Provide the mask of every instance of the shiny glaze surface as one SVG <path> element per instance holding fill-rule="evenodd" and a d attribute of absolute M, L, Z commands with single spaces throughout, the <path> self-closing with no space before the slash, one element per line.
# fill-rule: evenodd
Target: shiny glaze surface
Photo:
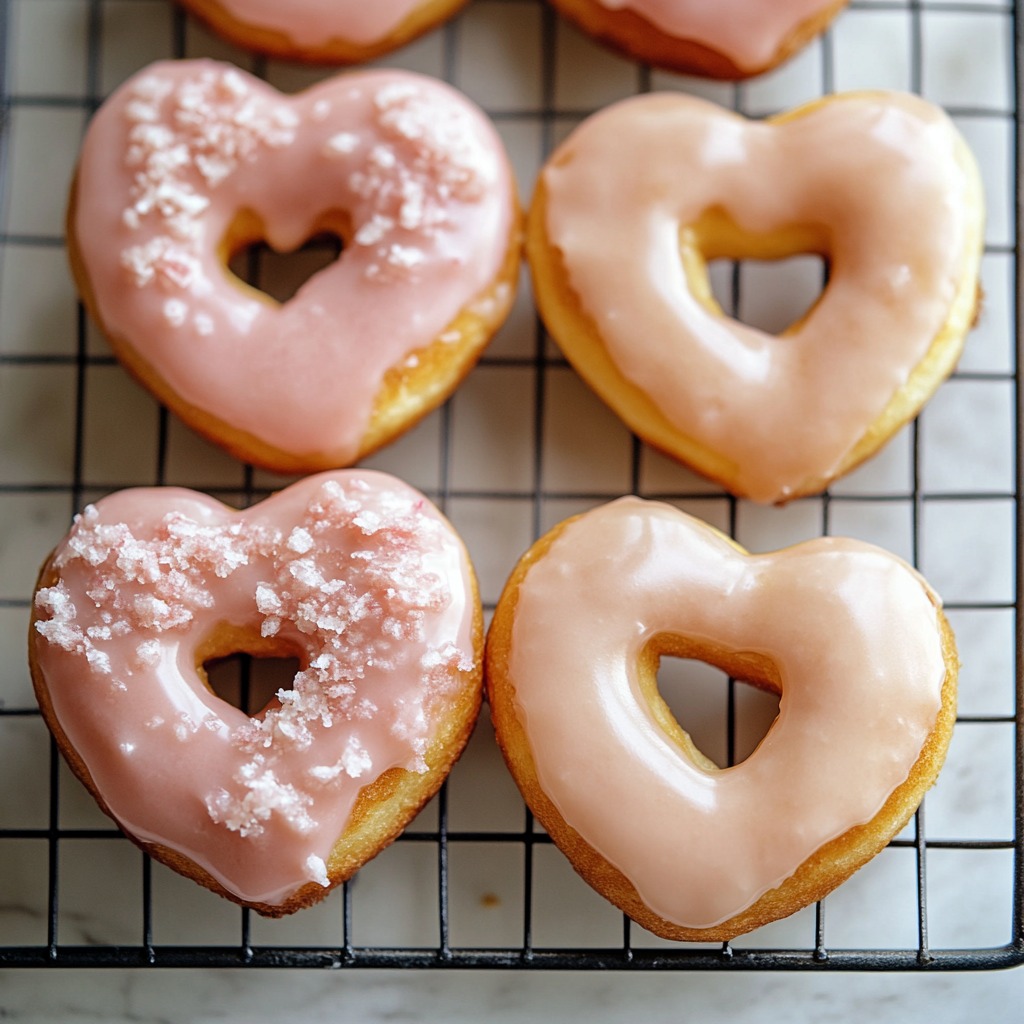
<path fill-rule="evenodd" d="M 826 9 L 834 6 L 835 0 L 717 0 L 713 4 L 702 0 L 594 0 L 601 6 L 613 11 L 628 10 L 640 15 L 664 33 L 699 43 L 727 57 L 740 68 L 758 67 L 770 62 L 787 38 L 805 22 Z"/>
<path fill-rule="evenodd" d="M 369 45 L 382 40 L 401 25 L 412 12 L 423 5 L 423 0 L 290 0 L 286 3 L 276 0 L 216 0 L 220 7 L 244 24 L 281 33 L 298 46 L 319 46 L 336 39 L 343 39 L 359 45 Z"/>
<path fill-rule="evenodd" d="M 734 471 L 741 492 L 760 501 L 783 501 L 808 481 L 831 475 L 907 381 L 945 325 L 964 279 L 973 280 L 981 254 L 980 187 L 971 157 L 943 111 L 913 96 L 893 93 L 857 93 L 834 96 L 769 123 L 752 122 L 697 98 L 657 93 L 624 101 L 586 120 L 558 150 L 544 171 L 547 239 L 563 260 L 569 284 L 619 373 L 648 397 L 674 429 L 722 458 Z M 724 217 L 750 237 L 782 239 L 777 257 L 818 250 L 830 263 L 830 281 L 810 313 L 778 338 L 710 310 L 692 291 L 680 254 L 682 245 L 716 244 L 710 227 L 705 241 L 696 236 L 708 216 Z"/>
<path fill-rule="evenodd" d="M 672 923 L 696 928 L 716 925 L 745 909 L 792 874 L 821 845 L 873 817 L 911 769 L 937 719 L 945 673 L 937 619 L 938 600 L 914 571 L 893 556 L 857 541 L 824 538 L 768 555 L 746 555 L 709 526 L 666 505 L 626 497 L 569 523 L 540 560 L 533 564 L 519 587 L 508 672 L 541 786 L 568 825 L 629 879 L 650 909 Z M 646 645 L 667 634 L 766 659 L 776 668 L 782 687 L 779 716 L 753 755 L 737 766 L 719 770 L 698 766 L 658 724 L 640 687 L 639 660 Z"/>
<path fill-rule="evenodd" d="M 113 816 L 136 837 L 185 854 L 242 899 L 277 904 L 309 881 L 327 885 L 326 865 L 361 789 L 393 766 L 419 772 L 448 698 L 475 664 L 473 624 L 476 607 L 471 574 L 460 541 L 419 493 L 382 473 L 354 471 L 310 477 L 242 513 L 194 492 L 163 487 L 114 493 L 86 511 L 53 555 L 36 602 L 33 657 L 56 718 Z M 211 693 L 197 671 L 213 644 L 219 657 L 260 643 L 299 658 L 300 672 L 262 713 L 252 718 Z"/>
<path fill-rule="evenodd" d="M 417 360 L 417 352 L 440 338 L 458 313 L 484 295 L 504 264 L 513 224 L 513 186 L 501 142 L 483 114 L 444 83 L 406 72 L 362 71 L 331 78 L 291 98 L 231 66 L 201 60 L 153 64 L 122 86 L 100 109 L 87 131 L 78 172 L 73 227 L 76 245 L 99 317 L 110 335 L 125 340 L 182 401 L 278 449 L 298 455 L 357 452 L 387 371 Z M 292 251 L 318 231 L 346 224 L 342 257 L 312 277 L 282 306 L 244 285 L 227 271 L 225 250 L 240 219 L 278 251 Z"/>

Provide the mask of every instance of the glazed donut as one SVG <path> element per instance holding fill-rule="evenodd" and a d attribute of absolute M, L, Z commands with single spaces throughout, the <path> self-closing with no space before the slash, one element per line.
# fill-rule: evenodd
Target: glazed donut
<path fill-rule="evenodd" d="M 499 745 L 531 809 L 585 880 L 644 927 L 669 940 L 726 941 L 821 899 L 885 846 L 909 819 L 940 769 L 953 727 L 958 664 L 954 641 L 935 594 L 913 570 L 892 555 L 864 543 L 825 537 L 773 554 L 749 555 L 716 530 L 668 505 L 627 497 L 561 524 L 535 544 L 517 566 L 499 602 L 487 640 L 487 689 Z M 700 659 L 739 679 L 781 694 L 778 718 L 756 750 L 741 764 L 720 769 L 699 751 L 657 692 L 656 670 L 661 655 Z"/>
<path fill-rule="evenodd" d="M 289 99 L 232 66 L 204 61 L 155 64 L 128 81 L 105 102 L 87 131 L 72 193 L 68 224 L 70 260 L 82 297 L 126 368 L 187 423 L 237 456 L 281 472 L 302 473 L 348 465 L 398 435 L 446 398 L 474 363 L 510 308 L 517 275 L 520 238 L 513 179 L 499 138 L 483 114 L 445 84 L 404 72 L 364 71 L 333 78 Z M 337 234 L 345 245 L 340 258 L 306 281 L 292 299 L 280 305 L 226 270 L 231 254 L 260 239 L 288 252 L 323 230 Z"/>
<path fill-rule="evenodd" d="M 735 80 L 762 74 L 778 66 L 820 34 L 842 10 L 849 0 L 717 0 L 713 4 L 702 0 L 550 0 L 560 13 L 591 35 L 638 60 L 683 73 L 722 79 Z"/>
<path fill-rule="evenodd" d="M 391 841 L 438 788 L 468 739 L 481 703 L 482 619 L 475 581 L 466 551 L 450 526 L 422 495 L 391 477 L 367 471 L 341 471 L 307 478 L 246 511 L 231 510 L 203 494 L 172 488 L 133 489 L 110 495 L 84 511 L 43 567 L 34 599 L 29 661 L 40 708 L 67 761 L 104 810 L 136 844 L 167 865 L 227 898 L 269 916 L 281 916 L 318 901 Z M 294 682 L 252 718 L 208 689 L 204 664 L 237 652 L 299 659 Z"/>
<path fill-rule="evenodd" d="M 273 0 L 178 0 L 188 9 L 222 35 L 237 45 L 276 57 L 328 63 L 353 63 L 371 60 L 404 45 L 453 16 L 468 0 L 289 0 L 288 4 Z"/>
<path fill-rule="evenodd" d="M 582 376 L 639 436 L 740 496 L 776 503 L 819 491 L 871 455 L 918 411 L 954 367 L 979 305 L 979 264 L 983 246 L 983 199 L 978 171 L 967 146 L 944 113 L 916 96 L 888 93 L 851 93 L 824 98 L 764 123 L 751 122 L 700 99 L 677 94 L 649 94 L 626 100 L 589 118 L 556 150 L 541 173 L 529 218 L 527 248 L 538 305 L 550 333 Z M 804 317 L 777 338 L 726 317 L 711 293 L 706 262 L 717 258 L 778 259 L 801 253 L 819 253 L 829 265 L 829 280 L 819 300 Z"/>

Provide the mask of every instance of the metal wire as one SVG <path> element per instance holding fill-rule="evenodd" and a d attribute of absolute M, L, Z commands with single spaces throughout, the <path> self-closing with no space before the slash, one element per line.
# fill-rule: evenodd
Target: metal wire
<path fill-rule="evenodd" d="M 340 901 L 340 942 L 333 948 L 262 946 L 254 941 L 249 912 L 240 911 L 237 941 L 219 945 L 167 945 L 154 942 L 152 865 L 142 856 L 142 914 L 137 945 L 69 945 L 61 936 L 62 847 L 70 841 L 110 840 L 120 835 L 115 828 L 70 828 L 61 824 L 62 789 L 60 759 L 55 743 L 50 745 L 48 822 L 45 828 L 8 827 L 0 820 L 0 858 L 5 844 L 26 840 L 47 844 L 47 935 L 44 945 L 0 944 L 0 966 L 115 967 L 131 966 L 496 968 L 658 970 L 729 969 L 756 970 L 901 970 L 992 969 L 1024 963 L 1024 685 L 1021 680 L 1022 633 L 1019 618 L 1024 561 L 1024 541 L 1016 482 L 1010 492 L 927 492 L 922 483 L 920 430 L 915 424 L 911 432 L 912 481 L 909 493 L 843 494 L 842 502 L 905 503 L 911 511 L 913 560 L 921 560 L 923 510 L 929 503 L 946 502 L 1013 502 L 1016 569 L 1013 600 L 958 601 L 947 606 L 957 611 L 1011 611 L 1015 617 L 1014 647 L 1015 714 L 959 716 L 958 729 L 1014 727 L 1014 761 L 1002 768 L 1016 780 L 1013 839 L 946 840 L 929 837 L 925 824 L 926 804 L 918 813 L 912 837 L 895 839 L 890 846 L 914 851 L 918 944 L 901 948 L 837 949 L 827 945 L 826 902 L 819 904 L 805 946 L 792 949 L 748 949 L 740 943 L 708 948 L 680 944 L 652 950 L 634 942 L 634 926 L 624 917 L 621 945 L 609 948 L 540 948 L 533 942 L 538 850 L 550 844 L 524 807 L 521 828 L 497 831 L 452 829 L 446 789 L 438 800 L 436 828 L 406 832 L 398 844 L 424 844 L 436 854 L 437 942 L 427 948 L 398 948 L 354 944 L 353 893 L 358 877 L 331 898 Z M 932 948 L 928 936 L 928 863 L 934 851 L 1013 851 L 1013 888 L 1005 894 L 1013 915 L 1005 944 L 981 948 Z M 545 411 L 552 375 L 567 364 L 551 349 L 540 320 L 536 320 L 532 355 L 484 357 L 484 366 L 524 370 L 533 374 L 532 463 L 529 487 L 499 490 L 454 485 L 451 405 L 441 413 L 438 487 L 432 495 L 445 509 L 456 499 L 529 502 L 533 536 L 542 534 L 549 511 L 561 501 L 590 502 L 618 496 L 597 491 L 554 489 L 546 485 Z M 449 895 L 454 869 L 452 851 L 472 843 L 489 851 L 510 846 L 520 850 L 522 879 L 521 942 L 500 948 L 466 948 L 452 944 Z M 62 236 L 8 231 L 12 111 L 30 108 L 93 111 L 101 100 L 103 0 L 88 0 L 86 26 L 86 88 L 82 97 L 14 94 L 9 60 L 5 63 L 0 99 L 0 254 L 12 245 L 43 251 L 63 246 Z M 66 494 L 69 513 L 79 510 L 88 494 L 134 484 L 136 480 L 94 479 L 86 473 L 86 414 L 90 373 L 115 361 L 90 351 L 85 313 L 79 305 L 73 353 L 35 355 L 6 352 L 0 338 L 0 366 L 66 366 L 74 371 L 74 445 L 70 483 L 31 481 L 0 484 L 0 495 Z M 906 12 L 910 19 L 910 68 L 912 88 L 921 91 L 924 44 L 922 14 L 931 11 L 1012 18 L 1014 46 L 1012 110 L 966 106 L 949 111 L 959 120 L 996 120 L 1014 132 L 1013 181 L 1019 181 L 1018 156 L 1024 136 L 1018 114 L 1022 36 L 1018 6 L 900 1 L 854 3 L 851 10 Z M 547 4 L 540 6 L 540 106 L 489 111 L 497 121 L 539 124 L 543 152 L 551 151 L 559 127 L 592 111 L 560 107 L 556 101 L 558 19 Z M 649 497 L 717 502 L 723 507 L 730 532 L 736 534 L 739 502 L 712 487 L 684 494 L 643 490 L 644 445 L 632 440 L 629 473 L 632 489 Z M 1020 346 L 1016 343 L 1010 372 L 959 371 L 959 380 L 1010 384 L 1018 411 L 1021 407 Z M 268 488 L 246 467 L 240 486 L 208 487 L 211 494 L 247 504 L 263 497 Z M 1016 198 L 1014 242 L 987 246 L 987 254 L 1008 256 L 1018 288 L 1024 281 L 1019 249 L 1021 207 Z M 161 409 L 156 433 L 153 484 L 167 479 L 169 418 Z M 456 21 L 443 29 L 445 78 L 456 80 L 461 33 Z M 820 49 L 822 92 L 832 91 L 835 81 L 833 35 L 827 31 Z M 735 683 L 729 681 L 726 716 L 728 760 L 735 761 L 737 722 Z M 9 54 L 13 0 L 0 0 L 0 54 Z M 173 16 L 173 56 L 186 56 L 186 17 L 178 10 Z M 821 533 L 830 533 L 836 498 L 828 493 L 820 499 Z M 0 721 L 39 716 L 36 708 L 0 706 Z M 0 608 L 29 611 L 28 593 L 0 598 Z M 248 277 L 258 282 L 264 254 L 256 249 L 249 254 Z M 738 310 L 743 294 L 738 263 L 732 273 L 732 305 Z M 749 113 L 747 86 L 732 88 L 733 107 Z M 637 92 L 653 87 L 650 68 L 636 67 Z M 1024 470 L 1019 424 L 1015 434 L 1015 481 Z M 538 0 L 500 0 L 521 9 L 536 8 Z M 1013 319 L 1019 343 L 1022 313 L 1015 306 Z M 265 62 L 256 61 L 256 72 L 266 72 Z"/>

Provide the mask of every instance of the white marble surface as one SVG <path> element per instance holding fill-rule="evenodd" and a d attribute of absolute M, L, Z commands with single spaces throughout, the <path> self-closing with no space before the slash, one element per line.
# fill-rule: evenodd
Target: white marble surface
<path fill-rule="evenodd" d="M 607 973 L 533 975 L 523 972 L 435 974 L 387 971 L 362 973 L 188 971 L 10 972 L 0 978 L 0 1014 L 6 1020 L 44 1024 L 69 1024 L 99 1019 L 108 1024 L 275 1022 L 300 1019 L 307 1024 L 414 1022 L 468 1024 L 543 1021 L 564 1024 L 585 1020 L 597 1024 L 644 1021 L 650 1024 L 770 1024 L 847 1024 L 856 1020 L 878 1024 L 1014 1024 L 1020 1020 L 1024 999 L 1024 971 L 929 976 L 832 974 L 809 977 L 773 973 L 723 976 L 695 973 L 635 976 Z"/>
<path fill-rule="evenodd" d="M 932 3 L 917 23 L 906 4 L 863 1 L 842 16 L 831 33 L 777 72 L 740 89 L 654 72 L 653 87 L 690 90 L 759 115 L 818 96 L 830 72 L 835 88 L 912 87 L 951 107 L 980 160 L 989 198 L 984 313 L 955 378 L 941 390 L 919 423 L 920 484 L 927 495 L 915 546 L 912 491 L 914 431 L 905 429 L 881 454 L 835 487 L 829 503 L 813 498 L 778 510 L 738 503 L 734 528 L 745 546 L 764 551 L 830 530 L 869 539 L 919 563 L 949 603 L 982 606 L 951 611 L 963 659 L 960 710 L 964 717 L 1013 716 L 1012 539 L 1013 446 L 1012 369 L 1012 186 L 1008 4 Z M 84 119 L 80 103 L 91 67 L 105 92 L 141 65 L 170 54 L 183 24 L 186 54 L 250 60 L 176 16 L 169 0 L 100 0 L 91 24 L 89 0 L 11 0 L 11 161 L 0 268 L 0 357 L 0 420 L 0 707 L 25 710 L 33 705 L 23 655 L 25 609 L 37 566 L 67 526 L 76 471 L 86 500 L 117 487 L 161 481 L 212 490 L 229 500 L 244 487 L 243 468 L 169 419 L 162 466 L 155 458 L 163 422 L 153 402 L 114 364 L 96 331 L 87 333 L 81 459 L 76 456 L 76 301 L 59 244 L 64 200 Z M 314 971 L 0 970 L 0 1018 L 31 1021 L 277 1021 L 301 1011 L 304 1020 L 495 1020 L 806 1021 L 1015 1021 L 1024 1016 L 1024 970 L 970 974 L 805 974 Z M 663 495 L 719 526 L 728 526 L 731 505 L 712 487 L 633 440 L 566 366 L 548 365 L 538 392 L 532 302 L 525 286 L 511 320 L 450 405 L 371 462 L 433 492 L 448 472 L 449 511 L 477 563 L 485 603 L 494 603 L 509 569 L 532 539 L 535 477 L 540 476 L 540 528 L 631 487 Z M 562 26 L 554 33 L 551 93 L 543 95 L 545 14 L 540 0 L 475 0 L 450 32 L 436 32 L 386 62 L 452 78 L 497 117 L 527 198 L 542 155 L 544 102 L 566 113 L 551 125 L 556 136 L 571 128 L 575 115 L 638 90 L 639 70 Z M 23 830 L 25 839 L 0 838 L 0 946 L 46 944 L 49 738 L 36 716 L 0 716 L 0 827 Z M 1012 725 L 1005 721 L 962 721 L 922 822 L 927 840 L 1009 840 L 1014 833 Z M 142 869 L 136 849 L 112 833 L 110 838 L 60 841 L 58 935 L 62 945 L 138 945 L 141 935 Z M 1011 851 L 932 849 L 927 852 L 927 925 L 932 948 L 986 949 L 1009 941 Z M 399 843 L 363 870 L 352 889 L 355 944 L 413 947 L 437 945 L 435 850 L 432 843 Z M 888 849 L 825 902 L 825 941 L 830 948 L 916 949 L 918 918 L 915 855 L 907 847 Z M 519 843 L 453 843 L 451 849 L 451 945 L 517 948 L 521 942 L 524 884 Z M 534 871 L 533 935 L 536 946 L 597 948 L 621 943 L 622 917 L 577 880 L 554 848 L 539 846 Z M 450 830 L 515 833 L 524 811 L 484 721 L 448 786 Z M 239 911 L 156 865 L 152 875 L 153 941 L 158 944 L 238 945 Z M 740 315 L 772 330 L 796 318 L 820 286 L 820 263 L 809 259 L 742 267 Z M 666 669 L 661 681 L 697 740 L 712 756 L 724 754 L 723 685 L 714 673 L 688 671 L 685 692 Z M 341 944 L 338 894 L 323 905 L 282 922 L 252 921 L 254 944 L 287 947 Z M 81 788 L 61 767 L 56 823 L 68 830 L 111 828 Z M 814 947 L 814 910 L 737 940 L 738 948 Z M 752 746 L 773 715 L 772 703 L 744 694 L 740 700 L 740 745 Z M 325 72 L 270 62 L 267 77 L 284 90 L 299 88 Z M 270 257 L 264 267 L 268 287 L 302 271 L 301 259 Z M 414 832 L 437 826 L 434 805 L 411 826 Z M 717 290 L 728 296 L 730 269 L 712 268 Z M 634 928 L 636 947 L 671 948 Z M 273 489 L 281 478 L 256 472 L 253 485 Z"/>

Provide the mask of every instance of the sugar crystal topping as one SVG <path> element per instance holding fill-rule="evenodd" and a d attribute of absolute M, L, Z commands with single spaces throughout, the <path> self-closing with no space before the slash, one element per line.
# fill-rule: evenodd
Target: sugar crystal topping
<path fill-rule="evenodd" d="M 433 733 L 432 708 L 456 684 L 455 673 L 472 669 L 472 658 L 453 642 L 429 640 L 429 618 L 451 605 L 451 586 L 432 569 L 428 554 L 444 543 L 442 523 L 422 513 L 417 496 L 395 491 L 372 491 L 358 478 L 344 486 L 334 480 L 325 481 L 291 530 L 280 530 L 240 516 L 210 526 L 179 511 L 168 513 L 143 536 L 124 523 L 107 523 L 92 505 L 82 513 L 53 563 L 58 581 L 38 592 L 36 631 L 52 645 L 83 659 L 87 676 L 114 691 L 158 685 L 153 674 L 161 662 L 161 634 L 194 632 L 197 646 L 215 622 L 234 619 L 303 652 L 303 666 L 264 714 L 231 729 L 228 740 L 239 757 L 232 778 L 218 780 L 205 799 L 212 820 L 244 836 L 259 836 L 273 815 L 301 834 L 317 825 L 311 814 L 316 793 L 353 780 L 370 781 L 391 765 L 377 765 L 359 726 L 376 718 L 407 753 L 406 768 L 421 772 Z M 213 713 L 200 722 L 181 711 L 147 721 L 152 730 L 168 729 L 183 744 L 199 732 L 221 729 Z M 402 692 L 394 707 L 379 708 L 372 683 L 411 667 L 419 684 Z M 312 767 L 297 771 L 289 762 L 289 754 L 313 753 Z M 327 732 L 343 730 L 321 760 L 318 747 Z"/>
<path fill-rule="evenodd" d="M 257 95 L 241 73 L 231 69 L 224 71 L 206 70 L 178 84 L 157 74 L 145 75 L 133 84 L 124 112 L 129 125 L 125 165 L 132 174 L 130 202 L 122 214 L 125 225 L 133 230 L 156 218 L 161 233 L 122 252 L 122 262 L 140 288 L 155 281 L 167 287 L 185 289 L 197 283 L 199 264 L 191 244 L 202 235 L 202 217 L 211 202 L 207 194 L 230 176 L 240 164 L 254 160 L 262 148 L 279 149 L 294 142 L 298 118 L 288 104 Z"/>
<path fill-rule="evenodd" d="M 494 157 L 481 138 L 467 110 L 453 104 L 442 104 L 410 82 L 392 82 L 378 89 L 372 101 L 379 140 L 361 140 L 358 134 L 346 131 L 330 137 L 326 147 L 327 155 L 343 159 L 358 153 L 359 163 L 349 174 L 348 187 L 373 210 L 361 223 L 354 237 L 355 244 L 372 248 L 374 259 L 368 263 L 364 272 L 366 279 L 382 283 L 413 273 L 428 257 L 422 246 L 451 224 L 452 203 L 477 203 L 497 181 L 498 168 Z"/>
<path fill-rule="evenodd" d="M 90 505 L 75 519 L 75 525 L 54 565 L 59 570 L 74 562 L 84 562 L 91 570 L 82 599 L 88 602 L 81 615 L 63 579 L 36 594 L 36 607 L 49 616 L 36 622 L 36 630 L 47 640 L 66 651 L 84 656 L 95 671 L 110 674 L 110 660 L 98 644 L 146 631 L 159 633 L 189 626 L 198 610 L 212 608 L 214 598 L 204 581 L 208 575 L 226 579 L 235 569 L 248 563 L 252 540 L 239 522 L 223 527 L 201 526 L 178 512 L 167 514 L 150 540 L 138 540 L 127 525 L 102 523 L 97 509 Z M 136 650 L 142 663 L 155 662 L 155 651 L 143 641 Z"/>
<path fill-rule="evenodd" d="M 138 288 L 154 284 L 173 293 L 202 294 L 211 288 L 202 271 L 203 220 L 215 191 L 242 166 L 256 160 L 262 151 L 282 149 L 295 144 L 301 126 L 292 105 L 257 88 L 235 69 L 205 69 L 179 82 L 155 72 L 141 77 L 131 87 L 123 112 L 129 127 L 125 164 L 133 178 L 122 222 L 132 231 L 145 229 L 146 235 L 122 251 L 120 261 Z M 452 203 L 478 203 L 496 183 L 499 172 L 497 160 L 468 109 L 444 100 L 411 80 L 388 80 L 369 95 L 370 119 L 331 133 L 322 145 L 323 156 L 346 163 L 339 168 L 339 195 L 325 198 L 325 209 L 341 201 L 346 190 L 353 200 L 353 245 L 371 250 L 362 272 L 366 280 L 381 283 L 414 275 L 428 260 L 432 240 L 451 225 Z M 310 124 L 323 123 L 335 110 L 322 98 L 311 105 Z M 187 314 L 180 304 L 167 303 L 163 313 L 171 326 L 182 327 Z M 346 124 L 344 110 L 338 111 L 339 124 Z M 353 88 L 352 96 L 363 96 L 362 88 Z"/>

